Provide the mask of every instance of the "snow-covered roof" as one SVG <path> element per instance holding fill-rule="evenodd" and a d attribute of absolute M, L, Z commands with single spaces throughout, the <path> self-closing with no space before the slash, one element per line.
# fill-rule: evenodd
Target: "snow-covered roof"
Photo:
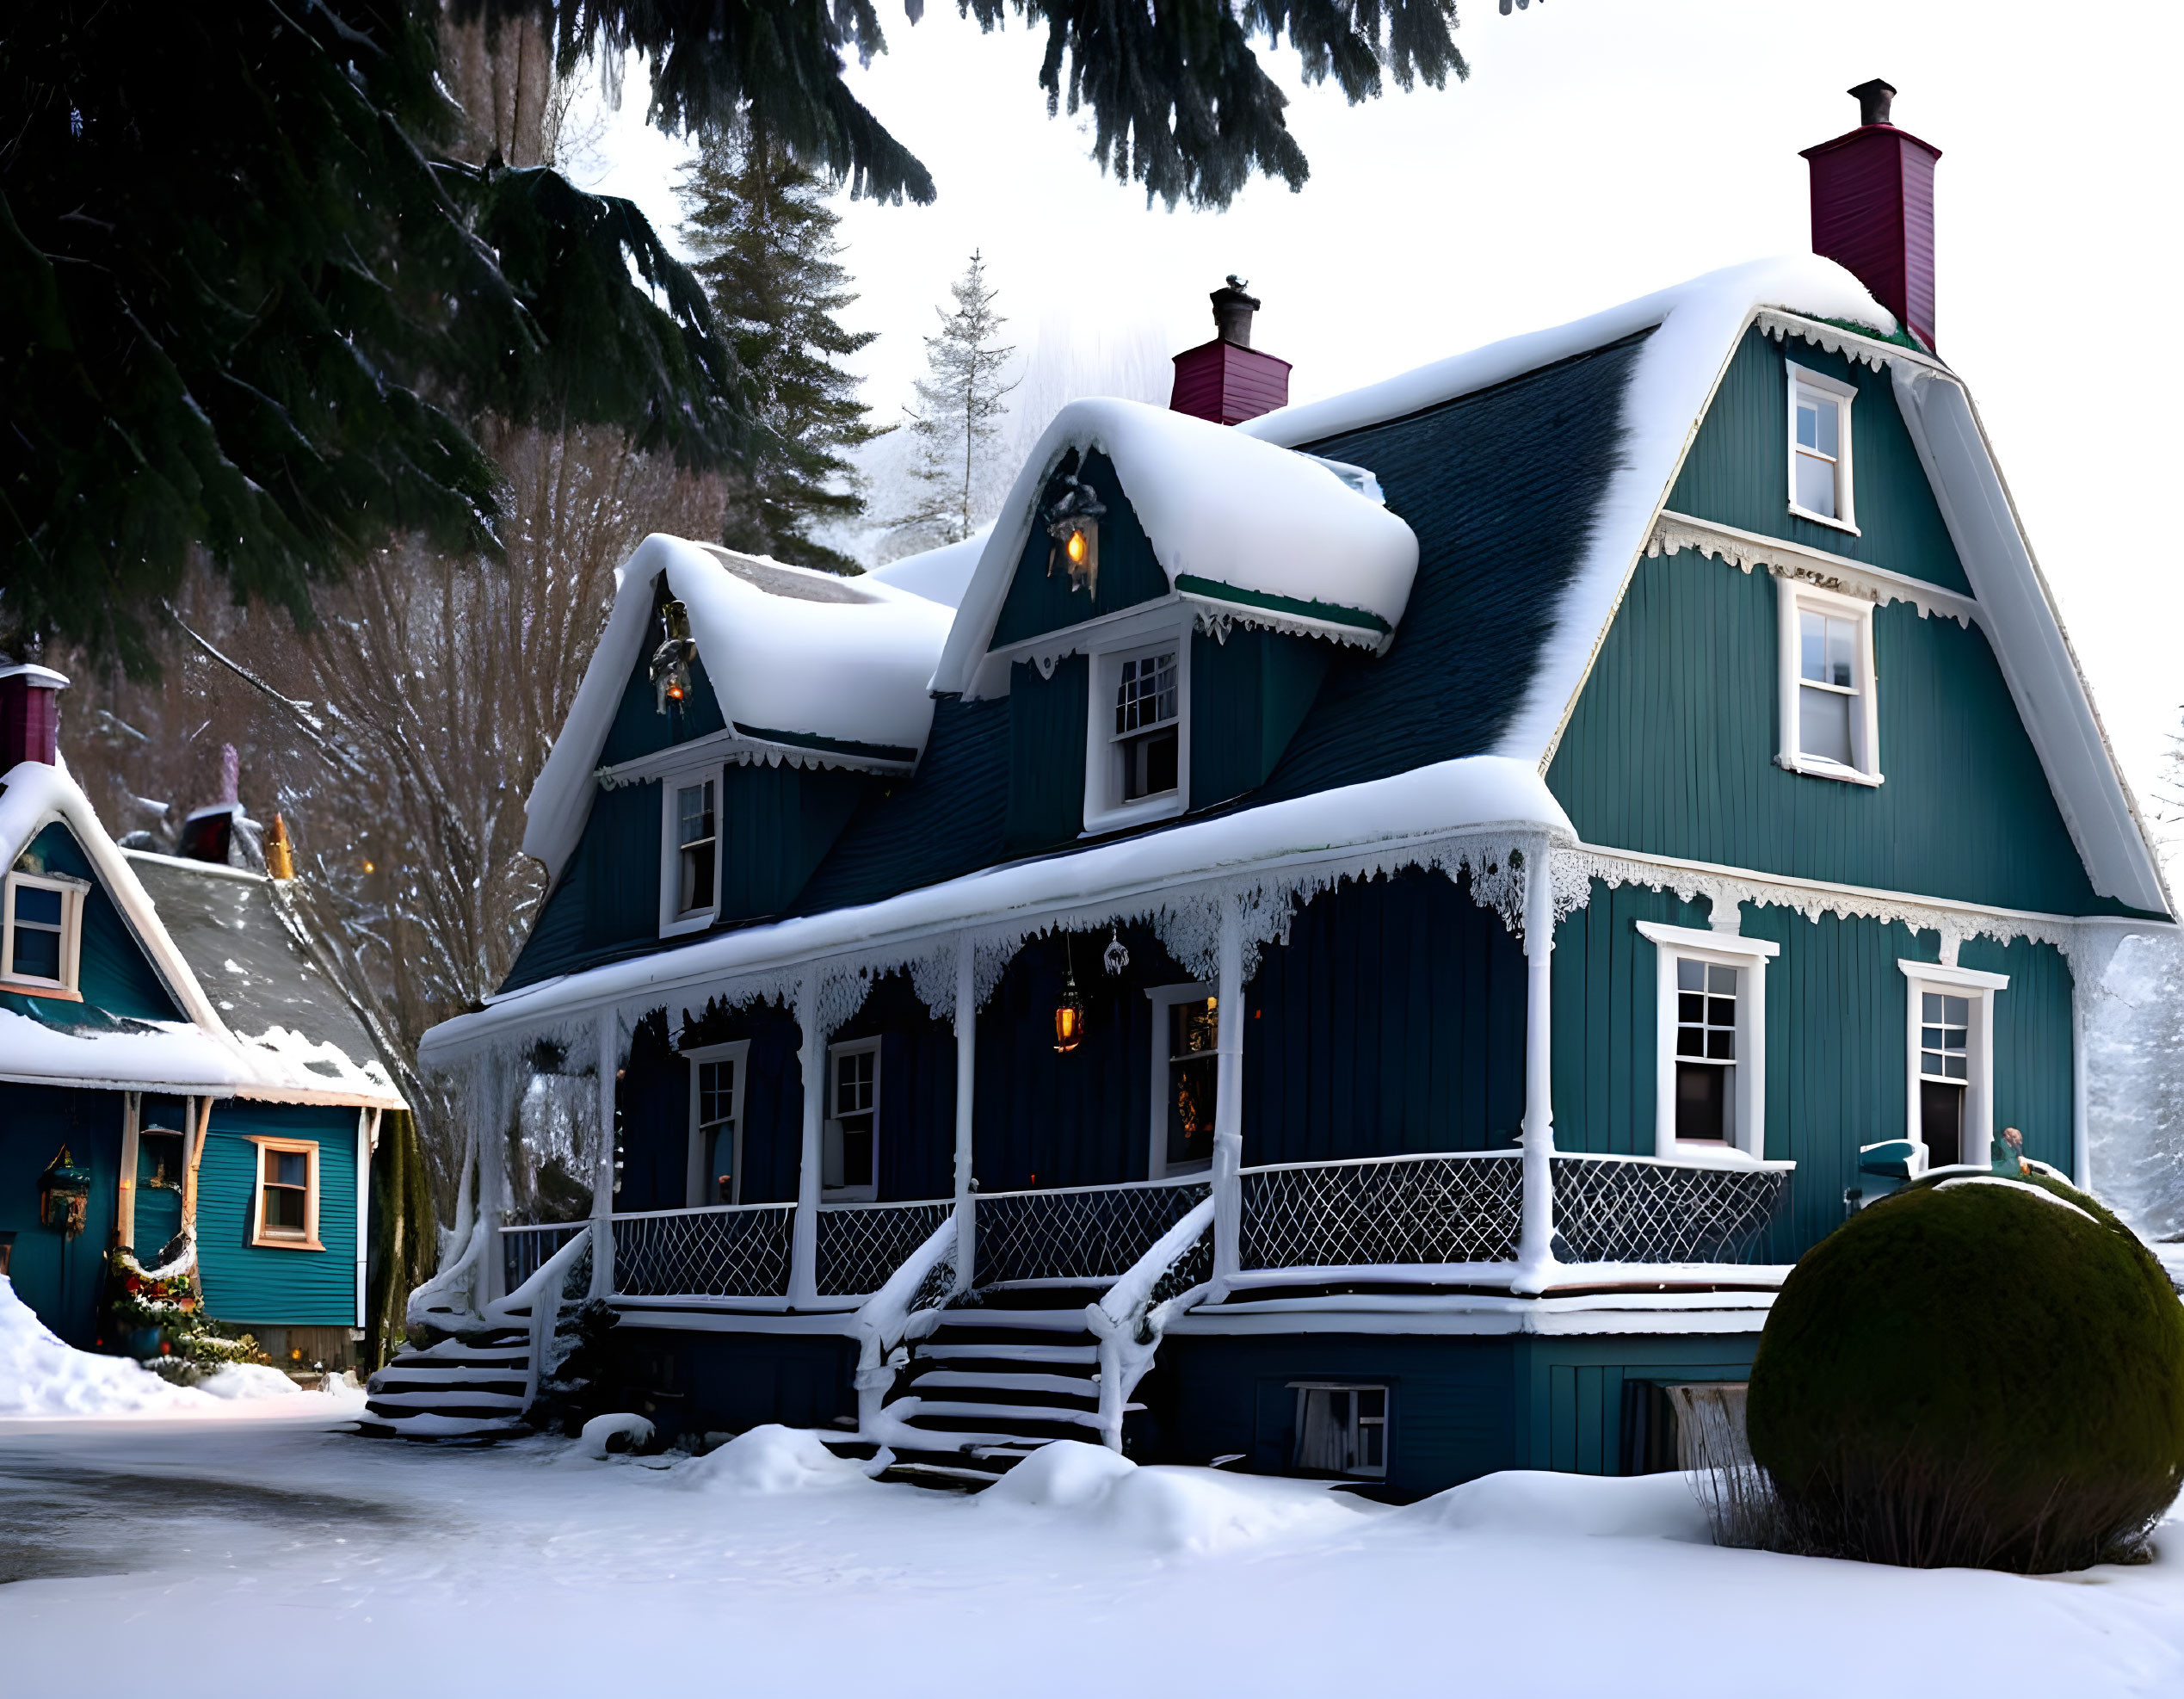
<path fill-rule="evenodd" d="M 342 994 L 311 961 L 277 908 L 271 880 L 253 871 L 137 851 L 123 852 L 156 905 L 160 921 L 195 973 L 230 1035 L 245 1048 L 254 1076 L 239 1095 L 292 1101 L 325 1097 L 397 1109 L 404 1104 L 365 1027 Z"/>
<path fill-rule="evenodd" d="M 951 609 L 959 608 L 992 528 L 990 522 L 960 541 L 903 557 L 870 571 L 867 576 Z"/>
<path fill-rule="evenodd" d="M 923 746 L 933 714 L 929 685 L 951 621 L 949 608 L 869 575 L 845 578 L 657 533 L 646 538 L 617 571 L 614 605 L 570 714 L 528 800 L 525 850 L 557 877 L 581 834 L 590 784 L 629 677 L 642 658 L 653 624 L 655 583 L 664 574 L 668 592 L 687 609 L 693 639 L 730 730 L 748 752 L 825 764 L 861 765 L 854 749 L 899 752 L 886 763 L 899 769 Z"/>
<path fill-rule="evenodd" d="M 1497 752 L 1546 765 L 1731 355 L 1749 327 L 1769 310 L 1796 316 L 1825 336 L 1831 322 L 1892 337 L 1897 322 L 1845 268 L 1805 254 L 1764 260 L 1719 270 L 1564 325 L 1505 340 L 1326 399 L 1282 409 L 1234 428 L 1235 434 L 1296 448 L 1438 405 L 1642 332 L 1648 332 L 1624 399 L 1622 460 L 1600 499 L 1584 563 L 1562 596 L 1552 633 Z M 2143 910 L 2171 911 L 2159 869 L 1963 381 L 1932 355 L 1904 347 L 1867 343 L 1860 351 L 1888 361 L 1900 410 L 1929 474 L 1987 633 L 2096 892 Z"/>
<path fill-rule="evenodd" d="M 1092 398 L 1070 403 L 1058 413 L 1015 480 L 981 554 L 933 682 L 936 691 L 967 692 L 988 646 L 1050 482 L 1068 455 L 1106 454 L 1171 587 L 1190 600 L 1245 613 L 1260 622 L 1379 644 L 1400 623 L 1419 559 L 1417 540 L 1408 525 L 1327 463 L 1194 417 L 1137 402 Z"/>

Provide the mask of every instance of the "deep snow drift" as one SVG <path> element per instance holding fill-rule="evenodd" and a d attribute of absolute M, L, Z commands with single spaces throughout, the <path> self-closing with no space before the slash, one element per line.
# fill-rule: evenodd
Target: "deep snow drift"
<path fill-rule="evenodd" d="M 2150 1565 L 2050 1579 L 1890 1569 L 1714 1548 L 1681 1476 L 1626 1480 L 1505 1473 L 1396 1510 L 1316 1484 L 1182 1467 L 1138 1467 L 1087 1445 L 1058 1447 L 978 1499 L 867 1480 L 802 1433 L 758 1429 L 705 1457 L 587 1457 L 581 1443 L 540 1438 L 470 1452 L 354 1439 L 299 1422 L 139 1422 L 0 1425 L 0 1632 L 10 1694 L 80 1693 L 87 1646 L 111 1667 L 158 1667 L 163 1693 L 231 1694 L 231 1659 L 174 1655 L 175 1623 L 248 1622 L 255 1641 L 348 1646 L 311 1669 L 314 1696 L 717 1692 L 1111 1699 L 1120 1688 L 1144 1695 L 1669 1696 L 1719 1687 L 1782 1699 L 1858 1695 L 2082 1696 L 2184 1691 L 2184 1525 L 2165 1525 L 2166 1554 Z"/>

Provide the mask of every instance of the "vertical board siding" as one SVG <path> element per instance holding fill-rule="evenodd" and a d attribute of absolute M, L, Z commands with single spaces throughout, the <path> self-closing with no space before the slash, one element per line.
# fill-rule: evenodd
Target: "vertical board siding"
<path fill-rule="evenodd" d="M 115 1225 L 123 1109 L 122 1093 L 0 1082 L 0 1230 L 15 1233 L 9 1276 L 17 1296 L 55 1333 L 77 1349 L 92 1349 L 104 1331 L 100 1303 L 103 1288 L 105 1250 Z M 85 1230 L 72 1238 L 40 1224 L 39 1178 L 65 1146 L 76 1165 L 90 1172 L 91 1186 Z"/>
<path fill-rule="evenodd" d="M 1755 328 L 1748 331 L 1733 355 L 1668 502 L 1670 510 L 1865 562 L 1965 594 L 1971 588 L 1897 405 L 1891 375 L 1800 340 L 1779 342 Z M 1859 534 L 1795 516 L 1788 510 L 1788 362 L 1854 386 L 1859 394 L 1850 408 L 1854 516 Z"/>
<path fill-rule="evenodd" d="M 1047 678 L 1033 664 L 1020 663 L 1011 668 L 1011 686 L 1007 707 L 1009 740 L 1004 854 L 1014 857 L 1073 843 L 1083 829 L 1089 663 L 1083 654 L 1062 658 Z"/>
<path fill-rule="evenodd" d="M 752 763 L 727 766 L 722 775 L 719 821 L 721 857 L 719 921 L 729 922 L 786 912 L 853 812 L 868 782 L 864 775 L 842 770 Z"/>
<path fill-rule="evenodd" d="M 657 937 L 659 927 L 663 788 L 658 781 L 595 790 L 584 842 L 586 899 L 583 937 L 589 950 L 610 949 Z"/>
<path fill-rule="evenodd" d="M 650 658 L 665 631 L 656 615 L 649 634 L 631 671 L 599 757 L 599 764 L 611 766 L 726 730 L 726 721 L 700 656 L 691 665 L 691 689 L 684 701 L 660 711 L 657 689 L 650 677 Z"/>
<path fill-rule="evenodd" d="M 1860 1147 L 1904 1135 L 1909 1063 L 1907 987 L 1899 961 L 1937 960 L 1938 938 L 1890 923 L 1744 905 L 1741 911 L 1743 935 L 1776 941 L 1781 950 L 1767 968 L 1766 1156 L 1797 1162 L 1788 1215 L 1777 1224 L 1767 1253 L 1771 1261 L 1792 1262 L 1845 1219 L 1844 1191 L 1857 1185 Z M 1710 910 L 1663 891 L 1594 883 L 1589 903 L 1558 927 L 1553 973 L 1552 1048 L 1556 1146 L 1563 1151 L 1649 1154 L 1656 1149 L 1657 948 L 1635 930 L 1639 919 L 1706 930 Z M 2030 1153 L 2069 1172 L 2072 1158 L 2071 981 L 2067 963 L 2053 947 L 2020 939 L 2005 947 L 1981 939 L 1963 945 L 1961 965 L 2011 974 L 2011 986 L 1996 1000 L 1995 1126 L 2019 1125 Z"/>
<path fill-rule="evenodd" d="M 1402 1153 L 1511 1147 L 1522 1115 L 1524 962 L 1521 949 L 1497 917 L 1472 902 L 1466 882 L 1416 869 L 1322 893 L 1292 919 L 1287 942 L 1268 945 L 1248 993 L 1244 1047 L 1243 1159 L 1253 1164 L 1361 1158 Z"/>
<path fill-rule="evenodd" d="M 1295 635 L 1237 626 L 1225 638 L 1194 631 L 1191 660 L 1191 806 L 1195 810 L 1255 790 L 1265 782 L 1311 706 L 1334 654 L 1334 645 Z"/>
<path fill-rule="evenodd" d="M 686 1207 L 690 1128 L 691 1065 L 684 1053 L 705 1046 L 749 1040 L 738 1109 L 743 1135 L 742 1202 L 793 1202 L 797 1195 L 802 1140 L 802 1093 L 799 1030 L 793 1013 L 770 1003 L 724 1006 L 717 998 L 700 1011 L 655 1010 L 638 1024 L 616 1090 L 624 1179 L 614 1207 L 621 1212 Z"/>
<path fill-rule="evenodd" d="M 1506 1467 L 1596 1475 L 1617 1475 L 1625 1473 L 1626 1388 L 1637 1381 L 1661 1383 L 1747 1380 L 1759 1334 L 1529 1338 L 1515 1346 L 1515 1444 Z"/>
<path fill-rule="evenodd" d="M 879 1200 L 884 1202 L 927 1200 L 953 1196 L 956 1058 L 953 1023 L 935 1018 L 917 997 L 905 972 L 897 971 L 877 979 L 860 1011 L 832 1035 L 836 1042 L 880 1035 Z"/>
<path fill-rule="evenodd" d="M 199 1175 L 197 1237 L 200 1269 L 209 1313 L 225 1321 L 270 1325 L 352 1325 L 355 1320 L 357 1232 L 356 1108 L 228 1102 L 215 1103 Z M 318 1239 L 324 1249 L 315 1251 L 252 1245 L 260 1146 L 250 1141 L 253 1135 L 316 1141 L 319 1178 Z"/>
<path fill-rule="evenodd" d="M 824 1429 L 856 1409 L 852 1381 L 857 1349 L 854 1339 L 683 1332 L 645 1328 L 631 1314 L 607 1338 L 615 1385 L 628 1390 L 637 1409 L 646 1412 L 663 1441 L 723 1430 L 737 1433 L 770 1421 L 805 1429 Z"/>
<path fill-rule="evenodd" d="M 1549 770 L 1548 783 L 1586 842 L 1825 880 L 2045 912 L 2107 912 L 2116 905 L 2095 896 L 1983 633 L 1897 602 L 1876 609 L 1874 621 L 1882 786 L 1868 787 L 1792 773 L 1778 766 L 1776 580 L 1687 552 L 1640 562 Z"/>
<path fill-rule="evenodd" d="M 1098 593 L 1095 599 L 1059 565 L 1048 571 L 1053 543 L 1042 523 L 1034 520 L 989 643 L 997 648 L 1168 596 L 1172 587 L 1108 458 L 1095 451 L 1084 456 L 1079 476 L 1095 491 L 1107 511 L 1099 524 Z"/>

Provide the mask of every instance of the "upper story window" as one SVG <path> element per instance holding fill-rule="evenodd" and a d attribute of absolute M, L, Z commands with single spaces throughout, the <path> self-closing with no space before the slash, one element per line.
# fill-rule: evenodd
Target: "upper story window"
<path fill-rule="evenodd" d="M 258 1171 L 253 1217 L 252 1243 L 256 1245 L 323 1251 L 318 1233 L 319 1202 L 318 1146 L 317 1142 L 260 1138 L 254 1141 L 258 1146 Z"/>
<path fill-rule="evenodd" d="M 692 1071 L 690 1146 L 686 1200 L 692 1208 L 740 1203 L 743 1182 L 743 1073 L 750 1044 L 743 1041 L 690 1051 L 687 1057 Z"/>
<path fill-rule="evenodd" d="M 44 874 L 15 871 L 5 877 L 4 907 L 0 909 L 0 985 L 18 992 L 72 998 L 77 998 L 82 906 L 87 887 L 82 881 Z"/>
<path fill-rule="evenodd" d="M 2007 976 L 1928 963 L 1898 961 L 1907 980 L 1907 1132 L 1922 1148 L 1927 1170 L 1966 1163 L 1984 1167 L 1990 1161 L 1992 1110 L 1993 999 L 2008 983 Z"/>
<path fill-rule="evenodd" d="M 1873 604 L 1783 578 L 1777 580 L 1780 652 L 1779 764 L 1792 771 L 1868 784 L 1880 783 L 1877 695 L 1872 645 Z"/>
<path fill-rule="evenodd" d="M 1210 985 L 1196 984 L 1155 988 L 1147 992 L 1153 1005 L 1152 1107 L 1148 1177 L 1155 1179 L 1206 1168 L 1211 1162 L 1218 1096 L 1219 1009 Z"/>
<path fill-rule="evenodd" d="M 1157 646 L 1142 646 L 1094 655 L 1088 733 L 1085 825 L 1088 830 L 1108 829 L 1181 812 L 1186 805 L 1188 753 L 1188 628 Z"/>
<path fill-rule="evenodd" d="M 876 1197 L 879 1146 L 880 1039 L 874 1037 L 830 1046 L 828 1076 L 828 1115 L 824 1124 L 822 1163 L 822 1194 L 835 1201 L 869 1201 Z"/>
<path fill-rule="evenodd" d="M 1853 496 L 1851 409 L 1857 394 L 1854 386 L 1789 362 L 1790 439 L 1788 502 L 1791 510 L 1798 516 L 1855 532 Z"/>
<path fill-rule="evenodd" d="M 699 929 L 710 924 L 717 909 L 719 877 L 718 778 L 710 774 L 681 780 L 671 779 L 663 785 L 664 819 L 661 926 L 662 936 Z"/>
<path fill-rule="evenodd" d="M 1639 921 L 1637 930 L 1656 945 L 1657 955 L 1656 1155 L 1671 1156 L 1709 1151 L 1737 1152 L 1755 1158 L 1764 1157 L 1765 967 L 1780 947 L 1768 940 Z"/>

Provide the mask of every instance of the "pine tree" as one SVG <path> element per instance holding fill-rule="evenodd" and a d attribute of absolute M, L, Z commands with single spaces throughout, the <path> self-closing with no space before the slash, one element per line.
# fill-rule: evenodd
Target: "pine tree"
<path fill-rule="evenodd" d="M 846 331 L 836 316 L 855 300 L 833 235 L 841 217 L 828 203 L 827 186 L 815 170 L 794 159 L 757 124 L 748 123 L 705 142 L 700 158 L 679 189 L 688 213 L 682 230 L 723 330 L 755 386 L 759 422 L 768 434 L 756 444 L 748 471 L 731 476 L 722 536 L 730 547 L 828 571 L 854 572 L 857 563 L 810 537 L 814 522 L 854 518 L 867 505 L 847 452 L 893 427 L 874 427 L 856 393 L 860 380 L 835 363 L 867 346 L 877 333 Z"/>
<path fill-rule="evenodd" d="M 950 287 L 956 311 L 935 310 L 941 320 L 941 334 L 925 338 L 929 374 L 914 385 L 922 409 L 910 410 L 909 426 L 918 442 L 914 473 L 922 497 L 897 529 L 895 535 L 926 546 L 962 541 L 976 528 L 975 513 L 984 488 L 1007 397 L 1017 383 L 1002 381 L 1002 374 L 1015 349 L 995 341 L 1007 320 L 993 308 L 998 293 L 986 284 L 981 251 L 974 250 L 964 275 Z"/>

